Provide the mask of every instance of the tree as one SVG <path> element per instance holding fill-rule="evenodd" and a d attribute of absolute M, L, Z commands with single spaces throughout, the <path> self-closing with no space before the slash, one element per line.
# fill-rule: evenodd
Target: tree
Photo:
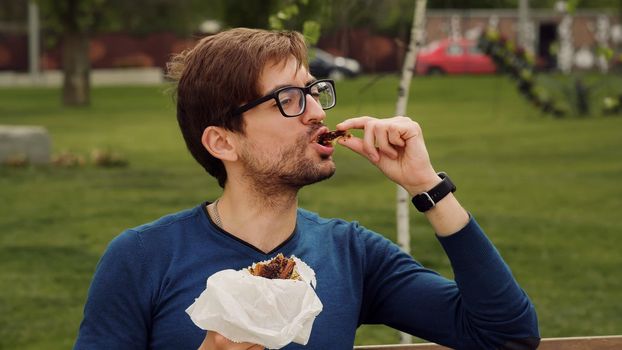
<path fill-rule="evenodd" d="M 209 3 L 197 0 L 182 1 L 166 0 L 135 0 L 131 1 L 117 0 L 38 0 L 45 27 L 62 46 L 63 87 L 62 100 L 66 106 L 81 106 L 88 105 L 90 101 L 90 79 L 89 40 L 95 33 L 105 31 L 126 30 L 136 32 L 146 32 L 165 29 L 180 32 L 191 32 L 203 18 L 201 14 L 210 9 Z"/>
<path fill-rule="evenodd" d="M 309 0 L 281 0 L 280 5 L 277 11 L 268 17 L 270 29 L 275 30 L 282 30 L 286 29 L 299 31 L 303 34 L 308 45 L 312 46 L 316 44 L 320 37 L 321 25 L 318 19 L 318 10 L 326 5 L 320 1 L 315 2 L 315 7 L 309 5 Z"/>
<path fill-rule="evenodd" d="M 416 60 L 417 54 L 423 42 L 424 36 L 424 24 L 427 0 L 417 0 L 412 22 L 409 44 L 402 70 L 400 82 L 398 90 L 398 98 L 396 104 L 396 111 L 395 115 L 406 115 L 406 109 L 409 97 L 409 91 Z M 409 195 L 407 191 L 402 187 L 397 185 L 396 204 L 397 230 L 398 243 L 402 249 L 408 254 L 410 254 L 409 209 L 408 201 Z M 401 343 L 411 343 L 412 337 L 405 333 L 401 333 Z"/>
<path fill-rule="evenodd" d="M 28 2 L 34 1 L 39 5 L 40 15 L 47 44 L 60 44 L 62 48 L 62 63 L 64 79 L 63 88 L 63 102 L 67 105 L 73 106 L 88 105 L 90 93 L 90 63 L 88 59 L 90 37 L 99 32 L 118 31 L 128 31 L 134 33 L 144 33 L 163 30 L 186 34 L 192 33 L 205 18 L 207 13 L 212 17 L 222 17 L 226 0 L 205 1 L 201 0 L 135 0 L 129 1 L 123 0 L 1 0 L 0 5 L 0 30 L 12 32 L 24 32 L 27 16 Z"/>
<path fill-rule="evenodd" d="M 91 32 L 95 29 L 102 18 L 100 14 L 102 2 L 95 0 L 85 1 L 73 0 L 65 1 L 42 1 L 43 13 L 52 14 L 52 18 L 56 18 L 60 27 L 60 39 L 62 43 L 63 91 L 62 95 L 63 103 L 68 106 L 81 105 L 88 105 L 90 101 L 90 86 L 89 39 Z"/>

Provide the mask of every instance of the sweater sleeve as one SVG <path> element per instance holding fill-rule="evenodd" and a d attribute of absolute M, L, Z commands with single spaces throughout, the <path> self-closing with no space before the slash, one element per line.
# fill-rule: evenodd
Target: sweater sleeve
<path fill-rule="evenodd" d="M 78 336 L 73 350 L 90 349 L 114 349 L 119 350 L 148 349 L 150 322 L 150 307 L 152 300 L 151 284 L 143 257 L 139 237 L 136 232 L 129 230 L 114 239 L 110 244 L 98 264 L 90 287 Z"/>
<path fill-rule="evenodd" d="M 435 272 L 423 267 L 393 243 L 375 234 L 363 235 L 366 252 L 365 265 L 365 285 L 360 323 L 381 323 L 436 343 L 458 349 L 535 349 L 540 341 L 535 308 L 513 277 L 509 268 L 473 218 L 469 222 L 462 230 L 448 237 L 438 237 L 451 262 L 455 277 L 455 281 L 444 278 Z"/>

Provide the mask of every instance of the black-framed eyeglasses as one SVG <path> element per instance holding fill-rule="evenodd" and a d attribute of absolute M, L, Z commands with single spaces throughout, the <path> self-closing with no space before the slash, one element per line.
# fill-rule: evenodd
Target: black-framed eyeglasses
<path fill-rule="evenodd" d="M 274 99 L 281 113 L 285 117 L 294 117 L 304 114 L 306 107 L 306 95 L 311 95 L 319 104 L 324 110 L 334 107 L 336 103 L 336 96 L 335 92 L 334 81 L 327 79 L 315 81 L 305 87 L 283 87 L 267 95 L 237 108 L 233 113 L 239 115 L 271 99 Z"/>

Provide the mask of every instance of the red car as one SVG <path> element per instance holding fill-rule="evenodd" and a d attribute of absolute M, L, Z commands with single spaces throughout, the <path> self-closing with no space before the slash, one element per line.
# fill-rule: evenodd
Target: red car
<path fill-rule="evenodd" d="M 416 65 L 415 69 L 417 74 L 488 74 L 495 73 L 496 69 L 495 65 L 491 59 L 480 51 L 476 41 L 464 39 L 453 40 L 451 39 L 444 39 L 442 40 L 433 42 L 421 49 L 417 57 Z"/>

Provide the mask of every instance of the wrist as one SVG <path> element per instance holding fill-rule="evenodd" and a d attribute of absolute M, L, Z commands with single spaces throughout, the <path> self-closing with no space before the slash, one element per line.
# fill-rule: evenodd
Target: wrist
<path fill-rule="evenodd" d="M 403 186 L 409 194 L 412 197 L 416 195 L 421 193 L 426 192 L 438 185 L 442 180 L 436 173 L 433 173 L 424 179 L 424 180 L 412 185 Z"/>
<path fill-rule="evenodd" d="M 411 200 L 414 206 L 421 212 L 426 212 L 435 207 L 437 203 L 455 191 L 456 187 L 446 173 L 441 172 L 436 175 L 442 180 L 430 189 L 414 195 Z"/>
<path fill-rule="evenodd" d="M 468 213 L 460 204 L 454 195 L 450 193 L 433 208 L 425 212 L 424 214 L 438 236 L 449 236 L 458 232 L 468 224 L 470 218 Z"/>

